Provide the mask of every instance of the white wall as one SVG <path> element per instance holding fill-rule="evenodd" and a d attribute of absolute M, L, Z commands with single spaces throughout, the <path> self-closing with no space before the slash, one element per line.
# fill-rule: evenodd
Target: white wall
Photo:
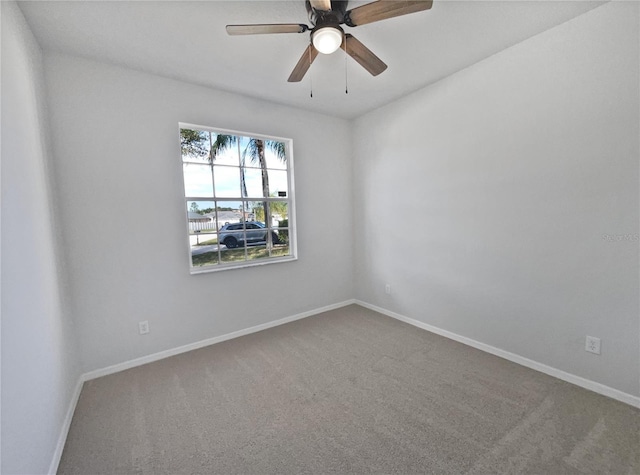
<path fill-rule="evenodd" d="M 48 148 L 41 52 L 16 5 L 9 2 L 2 2 L 2 147 L 2 217 L 1 274 L 2 282 L 2 464 L 1 473 L 47 473 L 51 462 L 80 371 L 75 349 L 76 341 L 64 294 L 65 288 L 62 261 L 60 256 L 48 165 L 50 154 Z"/>
<path fill-rule="evenodd" d="M 500 53 L 356 121 L 354 139 L 356 297 L 361 300 L 635 395 L 640 395 L 638 240 L 639 207 L 638 180 L 639 134 L 638 3 L 614 1 Z M 602 356 L 584 352 L 586 334 L 602 338 Z M 609 242 L 603 235 L 632 235 L 632 241 Z M 384 295 L 384 283 L 392 284 L 392 295 Z"/>
<path fill-rule="evenodd" d="M 130 70 L 66 56 L 48 55 L 46 66 L 56 172 L 74 308 L 85 372 L 271 321 L 349 299 L 353 296 L 352 222 L 350 198 L 351 175 L 349 129 L 346 121 L 170 80 Z M 178 129 L 178 121 L 229 129 L 292 138 L 294 150 L 299 259 L 293 262 L 196 275 L 189 275 Z M 150 320 L 150 334 L 139 336 L 137 321 Z"/>

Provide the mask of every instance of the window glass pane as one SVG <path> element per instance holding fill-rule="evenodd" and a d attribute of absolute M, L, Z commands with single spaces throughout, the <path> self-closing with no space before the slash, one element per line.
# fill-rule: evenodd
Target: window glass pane
<path fill-rule="evenodd" d="M 253 260 L 262 259 L 270 257 L 269 253 L 267 250 L 266 244 L 258 244 L 260 245 L 255 245 L 248 247 L 247 252 L 247 260 Z"/>
<path fill-rule="evenodd" d="M 265 157 L 268 169 L 278 169 L 285 170 L 287 166 L 285 158 L 279 157 L 277 153 L 275 153 L 268 143 L 265 149 Z M 276 144 L 284 151 L 284 143 L 281 142 L 271 141 L 271 143 Z"/>
<path fill-rule="evenodd" d="M 218 263 L 217 240 L 215 214 L 215 201 L 201 200 L 203 201 L 187 201 L 187 208 L 189 232 L 189 241 L 191 252 L 192 262 L 192 266 L 199 267 L 219 264 Z"/>
<path fill-rule="evenodd" d="M 248 202 L 250 220 L 259 222 L 265 224 L 265 216 L 264 211 L 263 202 L 256 201 Z"/>
<path fill-rule="evenodd" d="M 242 219 L 242 201 L 217 201 L 217 217 L 218 229 L 220 229 L 227 224 L 239 223 Z"/>
<path fill-rule="evenodd" d="M 244 247 L 240 248 L 230 249 L 221 248 L 220 254 L 222 263 L 236 262 L 240 262 L 245 261 L 245 251 Z"/>
<path fill-rule="evenodd" d="M 259 151 L 260 145 L 264 147 L 265 142 L 260 140 L 247 137 L 241 137 L 240 154 L 241 165 L 247 168 L 255 168 L 260 169 Z"/>
<path fill-rule="evenodd" d="M 240 174 L 240 167 L 216 166 L 214 168 L 215 192 L 217 197 L 241 197 Z"/>
<path fill-rule="evenodd" d="M 290 248 L 289 244 L 280 244 L 274 246 L 271 252 L 271 257 L 278 257 L 289 256 L 290 254 Z"/>
<path fill-rule="evenodd" d="M 183 166 L 185 192 L 185 196 L 200 197 L 213 197 L 213 189 L 211 171 L 211 167 L 208 165 L 201 165 L 184 163 Z"/>
<path fill-rule="evenodd" d="M 260 169 L 250 168 L 244 168 L 244 177 L 246 188 L 246 197 L 255 198 L 259 198 L 263 197 L 262 173 Z"/>
<path fill-rule="evenodd" d="M 239 139 L 240 146 L 239 147 L 239 151 L 240 157 L 244 156 L 246 160 L 246 164 L 248 167 L 250 160 L 251 162 L 250 158 L 253 154 L 251 149 L 255 150 L 255 140 L 250 137 L 244 136 L 240 136 Z"/>
<path fill-rule="evenodd" d="M 214 133 L 212 135 L 212 139 L 214 143 L 218 140 L 227 145 L 218 149 L 218 151 L 213 162 L 216 165 L 240 166 L 239 159 L 237 137 L 231 135 L 221 134 L 218 135 Z"/>
<path fill-rule="evenodd" d="M 270 201 L 269 206 L 270 211 L 272 219 L 271 225 L 275 228 L 278 227 L 288 227 L 288 201 L 277 201 Z"/>
<path fill-rule="evenodd" d="M 208 163 L 209 141 L 210 133 L 206 131 L 202 131 L 184 128 L 180 130 L 181 140 L 182 161 L 187 161 L 204 163 Z"/>
<path fill-rule="evenodd" d="M 209 266 L 218 264 L 218 253 L 217 236 L 216 234 L 202 233 L 196 233 L 190 237 L 192 265 L 195 267 Z"/>
<path fill-rule="evenodd" d="M 251 211 L 250 204 L 249 202 L 243 200 L 242 205 L 242 221 L 253 221 L 252 217 L 253 215 Z"/>
<path fill-rule="evenodd" d="M 193 234 L 197 232 L 212 232 L 216 231 L 214 210 L 215 202 L 213 201 L 187 201 L 187 212 L 189 228 L 189 235 Z"/>
<path fill-rule="evenodd" d="M 225 246 L 221 249 L 235 249 L 243 246 L 246 240 L 246 232 L 244 218 L 246 214 L 246 208 L 241 201 L 240 206 L 231 211 L 232 215 L 229 215 L 230 220 L 226 221 L 220 228 L 219 235 L 219 243 Z"/>
<path fill-rule="evenodd" d="M 197 231 L 190 235 L 190 243 L 192 247 L 194 246 L 201 250 L 208 246 L 213 246 L 217 248 L 217 233 L 199 232 Z M 215 249 L 208 249 L 211 250 L 217 250 Z"/>
<path fill-rule="evenodd" d="M 218 253 L 217 236 L 216 234 L 202 233 L 196 233 L 190 236 L 192 263 L 193 266 L 213 265 L 218 264 Z"/>
<path fill-rule="evenodd" d="M 288 195 L 288 191 L 287 172 L 280 170 L 268 170 L 269 187 L 270 195 L 271 196 L 286 198 Z"/>
<path fill-rule="evenodd" d="M 279 227 L 274 230 L 277 234 L 278 238 L 278 240 L 277 244 L 283 246 L 287 245 L 288 247 L 289 241 L 289 228 L 283 227 Z"/>

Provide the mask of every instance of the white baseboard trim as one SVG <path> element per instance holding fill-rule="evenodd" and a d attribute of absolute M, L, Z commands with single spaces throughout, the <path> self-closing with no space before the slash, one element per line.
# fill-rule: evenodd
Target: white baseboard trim
<path fill-rule="evenodd" d="M 355 303 L 369 309 L 417 327 L 469 346 L 554 377 L 638 408 L 640 408 L 640 397 L 635 396 L 610 387 L 538 362 L 449 331 L 434 326 L 360 300 L 355 299 Z"/>
<path fill-rule="evenodd" d="M 57 472 L 72 420 L 80 395 L 84 381 L 82 374 L 77 382 L 68 407 L 58 439 L 55 451 L 48 472 L 51 475 L 55 475 Z"/>
<path fill-rule="evenodd" d="M 170 349 L 124 362 L 104 368 L 88 372 L 83 375 L 83 381 L 86 381 L 118 372 L 176 355 L 232 339 L 253 333 L 325 312 L 337 309 L 357 302 L 353 299 L 345 301 L 315 309 L 277 320 L 258 325 L 219 336 L 210 338 L 175 348 Z"/>
<path fill-rule="evenodd" d="M 345 301 L 301 313 L 234 332 L 145 356 L 97 370 L 91 371 L 81 375 L 77 383 L 68 408 L 49 470 L 49 474 L 54 475 L 57 471 L 75 410 L 83 384 L 86 381 L 118 372 L 155 361 L 253 333 L 349 305 L 356 304 L 398 320 L 483 351 L 568 382 L 627 404 L 640 408 L 640 397 L 629 394 L 604 385 L 563 371 L 457 334 L 356 299 L 350 299 Z"/>

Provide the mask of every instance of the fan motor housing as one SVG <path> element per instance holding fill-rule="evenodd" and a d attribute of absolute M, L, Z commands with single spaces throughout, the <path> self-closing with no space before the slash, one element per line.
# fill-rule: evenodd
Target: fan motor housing
<path fill-rule="evenodd" d="M 306 0 L 305 3 L 310 23 L 316 27 L 319 27 L 337 25 L 344 23 L 348 0 L 332 0 L 331 3 L 332 9 L 327 11 L 319 10 L 315 10 L 311 5 L 309 0 Z"/>

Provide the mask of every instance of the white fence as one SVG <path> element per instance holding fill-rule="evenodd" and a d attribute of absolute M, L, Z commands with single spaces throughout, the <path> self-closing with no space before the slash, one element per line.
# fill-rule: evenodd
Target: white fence
<path fill-rule="evenodd" d="M 216 224 L 214 220 L 210 221 L 189 221 L 189 231 L 192 232 L 206 230 L 216 230 Z"/>
<path fill-rule="evenodd" d="M 209 221 L 189 221 L 189 232 L 192 233 L 196 231 L 201 231 L 206 230 L 215 232 L 216 228 L 216 223 L 213 219 Z M 279 221 L 273 217 L 272 220 L 272 227 L 276 229 L 279 225 Z M 239 220 L 235 219 L 227 222 L 239 222 Z M 220 227 L 226 223 L 227 221 L 221 223 Z"/>

